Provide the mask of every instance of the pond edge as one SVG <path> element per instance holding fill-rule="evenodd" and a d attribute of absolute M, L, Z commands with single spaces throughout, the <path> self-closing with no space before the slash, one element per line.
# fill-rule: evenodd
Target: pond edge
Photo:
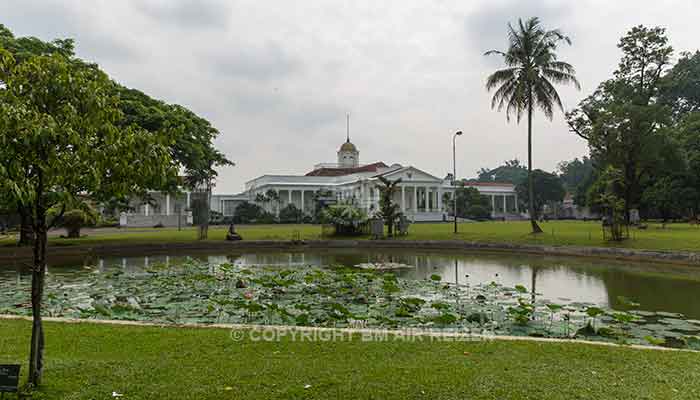
<path fill-rule="evenodd" d="M 632 344 L 624 344 L 578 339 L 550 338 L 524 336 L 492 335 L 451 332 L 421 331 L 412 329 L 404 330 L 381 329 L 371 328 L 343 328 L 315 327 L 280 325 L 228 324 L 204 324 L 192 323 L 172 324 L 140 321 L 88 319 L 49 317 L 43 317 L 42 321 L 71 324 L 92 324 L 122 326 L 168 328 L 203 329 L 215 329 L 237 331 L 251 331 L 285 333 L 293 332 L 312 333 L 325 333 L 359 334 L 404 337 L 426 337 L 436 339 L 442 338 L 454 341 L 474 342 L 481 341 L 516 341 L 550 343 L 557 343 L 602 346 L 642 350 L 673 351 L 677 352 L 700 353 L 698 350 L 673 348 L 659 346 Z M 31 322 L 33 318 L 26 316 L 0 314 L 0 320 L 18 320 Z M 240 341 L 241 337 L 232 337 L 232 342 Z"/>
<path fill-rule="evenodd" d="M 152 243 L 117 243 L 90 245 L 54 245 L 47 248 L 48 256 L 54 258 L 72 258 L 88 256 L 133 255 L 153 255 L 167 253 L 181 253 L 191 251 L 210 251 L 281 250 L 329 249 L 366 249 L 370 250 L 395 249 L 432 250 L 505 253 L 578 257 L 605 259 L 655 262 L 669 264 L 696 265 L 700 266 L 700 253 L 687 251 L 665 251 L 630 249 L 606 247 L 588 247 L 477 242 L 473 241 L 413 240 L 340 240 L 261 240 L 232 242 L 226 241 L 203 241 Z M 28 261 L 32 259 L 32 247 L 1 247 L 0 252 L 0 262 Z"/>

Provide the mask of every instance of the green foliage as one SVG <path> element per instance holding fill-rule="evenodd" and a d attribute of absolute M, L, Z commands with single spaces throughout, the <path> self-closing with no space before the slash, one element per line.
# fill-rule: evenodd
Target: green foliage
<path fill-rule="evenodd" d="M 234 222 L 239 224 L 262 223 L 269 223 L 274 222 L 274 216 L 266 211 L 261 207 L 256 204 L 245 201 L 239 204 L 236 208 L 234 214 Z"/>
<path fill-rule="evenodd" d="M 560 202 L 564 199 L 566 192 L 562 183 L 558 176 L 538 169 L 532 172 L 532 180 L 535 197 L 533 203 L 536 216 L 539 216 L 545 204 L 556 202 Z M 524 201 L 529 202 L 529 185 L 522 183 L 516 186 L 516 191 L 519 197 Z"/>
<path fill-rule="evenodd" d="M 479 190 L 473 187 L 465 187 L 464 183 L 460 181 L 460 186 L 458 187 L 456 192 L 457 210 L 457 215 L 462 218 L 483 219 L 490 218 L 491 214 L 491 203 L 489 197 L 480 194 Z"/>
<path fill-rule="evenodd" d="M 334 205 L 326 208 L 323 212 L 323 219 L 324 223 L 332 224 L 335 228 L 335 233 L 338 235 L 356 235 L 361 233 L 363 227 L 367 220 L 367 216 L 364 211 L 352 205 Z"/>
<path fill-rule="evenodd" d="M 64 213 L 61 219 L 61 225 L 66 228 L 68 238 L 79 238 L 81 228 L 93 225 L 97 222 L 97 217 L 96 213 L 87 211 L 80 209 L 73 209 Z"/>
<path fill-rule="evenodd" d="M 379 180 L 382 184 L 377 186 L 380 192 L 379 211 L 378 215 L 383 219 L 386 226 L 387 226 L 388 236 L 393 236 L 393 231 L 397 221 L 401 215 L 400 206 L 393 201 L 394 195 L 398 190 L 398 186 L 401 182 L 401 178 L 391 181 L 382 176 L 379 176 Z"/>
<path fill-rule="evenodd" d="M 514 160 L 505 161 L 504 165 L 498 167 L 494 169 L 489 169 L 481 168 L 478 172 L 478 176 L 477 180 L 480 182 L 504 182 L 511 183 L 515 185 L 527 181 L 527 168 L 523 165 L 522 165 L 518 159 L 512 159 Z"/>
<path fill-rule="evenodd" d="M 596 184 L 592 189 L 591 195 L 593 198 L 591 202 L 597 205 L 603 212 L 607 220 L 611 234 L 612 241 L 621 241 L 625 238 L 623 228 L 626 225 L 625 220 L 625 201 L 617 194 L 625 192 L 624 187 L 625 181 L 620 170 L 610 166 L 602 172 L 600 177 Z"/>
<path fill-rule="evenodd" d="M 290 203 L 285 207 L 280 210 L 279 215 L 279 221 L 282 223 L 299 223 L 303 222 L 304 217 L 304 213 L 293 204 Z"/>
<path fill-rule="evenodd" d="M 667 152 L 667 142 L 662 130 L 670 121 L 671 109 L 657 101 L 662 74 L 669 64 L 672 50 L 664 29 L 639 26 L 629 31 L 620 41 L 618 45 L 623 54 L 618 67 L 612 78 L 602 83 L 593 94 L 582 101 L 577 109 L 567 114 L 568 123 L 574 133 L 587 140 L 591 155 L 602 168 L 610 166 L 620 171 L 624 181 L 621 187 L 624 191 L 615 194 L 623 200 L 626 216 L 629 209 L 639 206 L 643 190 L 642 183 L 650 178 L 651 172 L 658 169 Z"/>

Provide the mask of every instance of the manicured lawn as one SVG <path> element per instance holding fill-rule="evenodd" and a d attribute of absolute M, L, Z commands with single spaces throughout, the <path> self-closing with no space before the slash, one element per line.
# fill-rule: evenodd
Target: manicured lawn
<path fill-rule="evenodd" d="M 551 343 L 491 341 L 474 342 L 388 341 L 363 341 L 359 339 L 338 341 L 291 341 L 287 335 L 281 342 L 253 340 L 247 335 L 240 341 L 233 341 L 227 329 L 210 329 L 137 327 L 84 324 L 47 323 L 46 367 L 41 399 L 108 399 L 115 392 L 122 394 L 124 399 L 316 398 L 321 399 L 655 399 L 700 399 L 700 354 L 694 353 L 607 347 L 568 343 Z M 30 328 L 28 321 L 0 320 L 0 363 L 22 363 L 25 374 Z"/>
<path fill-rule="evenodd" d="M 457 240 L 555 245 L 599 246 L 610 246 L 640 249 L 700 251 L 700 228 L 684 224 L 670 224 L 663 228 L 658 224 L 650 224 L 647 230 L 630 229 L 630 239 L 620 243 L 609 242 L 604 240 L 599 222 L 566 221 L 555 221 L 541 224 L 546 233 L 539 235 L 530 235 L 528 222 L 499 222 L 461 223 L 459 227 L 460 234 L 454 235 L 451 223 L 437 223 L 415 224 L 411 226 L 409 235 L 401 239 L 418 240 Z M 53 236 L 49 242 L 54 245 L 91 244 L 114 242 L 168 242 L 196 240 L 196 229 L 190 228 L 179 231 L 173 228 L 149 229 L 144 227 L 124 230 L 107 229 L 90 232 L 88 236 L 80 239 L 63 239 Z M 240 234 L 247 240 L 292 239 L 322 239 L 322 227 L 317 225 L 250 225 L 237 227 Z M 210 229 L 210 240 L 224 240 L 227 227 L 218 226 Z M 0 240 L 0 245 L 11 246 L 15 240 L 12 236 Z"/>

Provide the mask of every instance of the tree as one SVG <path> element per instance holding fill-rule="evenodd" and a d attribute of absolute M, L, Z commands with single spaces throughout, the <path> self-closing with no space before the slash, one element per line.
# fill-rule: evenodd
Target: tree
<path fill-rule="evenodd" d="M 689 113 L 700 112 L 700 50 L 694 53 L 684 52 L 676 64 L 660 81 L 660 103 L 664 104 L 671 107 L 675 119 L 679 120 Z"/>
<path fill-rule="evenodd" d="M 491 181 L 511 183 L 517 185 L 523 181 L 527 180 L 528 172 L 526 167 L 520 164 L 519 159 L 514 159 L 509 161 L 505 161 L 504 165 L 498 167 L 494 169 L 487 169 L 483 168 L 478 171 L 478 176 L 477 180 L 480 182 L 491 182 Z"/>
<path fill-rule="evenodd" d="M 0 47 L 6 50 L 14 59 L 14 64 L 17 65 L 34 56 L 41 55 L 59 54 L 68 57 L 72 57 L 74 53 L 74 42 L 70 39 L 58 39 L 51 42 L 45 42 L 33 37 L 24 37 L 16 38 L 10 30 L 2 24 L 0 24 Z M 11 196 L 3 196 L 2 200 L 4 205 L 9 208 L 16 208 L 18 214 L 20 218 L 19 246 L 28 246 L 33 244 L 34 240 L 34 233 L 32 228 L 31 217 L 32 210 L 25 208 L 19 203 L 13 200 Z"/>
<path fill-rule="evenodd" d="M 611 239 L 615 241 L 621 241 L 625 239 L 623 228 L 626 225 L 624 199 L 620 197 L 619 193 L 624 193 L 625 180 L 622 171 L 611 166 L 609 166 L 600 173 L 600 178 L 592 188 L 591 195 L 592 196 L 591 203 L 596 204 L 604 213 L 606 217 L 606 222 L 603 227 L 609 227 L 611 234 Z"/>
<path fill-rule="evenodd" d="M 380 192 L 379 211 L 379 216 L 384 219 L 385 224 L 387 227 L 389 237 L 393 236 L 393 230 L 396 222 L 401 216 L 400 206 L 393 201 L 394 196 L 398 189 L 398 185 L 402 182 L 401 178 L 392 181 L 380 175 L 379 180 L 381 184 L 377 186 Z"/>
<path fill-rule="evenodd" d="M 657 101 L 662 75 L 668 64 L 673 50 L 662 28 L 649 28 L 638 26 L 629 31 L 620 41 L 618 45 L 623 54 L 613 78 L 602 83 L 593 94 L 582 101 L 576 109 L 566 115 L 571 131 L 587 140 L 591 154 L 603 170 L 609 166 L 621 172 L 625 184 L 615 186 L 626 191 L 617 195 L 624 201 L 625 216 L 629 220 L 629 210 L 639 205 L 643 189 L 641 183 L 656 169 L 663 154 L 660 150 L 665 147 L 663 131 L 670 121 L 670 108 Z"/>
<path fill-rule="evenodd" d="M 542 233 L 541 229 L 536 222 L 534 201 L 535 197 L 532 169 L 532 121 L 535 108 L 540 108 L 549 120 L 553 118 L 555 106 L 563 111 L 563 104 L 553 84 L 573 84 L 578 90 L 580 86 L 575 76 L 575 70 L 571 65 L 557 59 L 556 51 L 560 42 L 571 44 L 570 39 L 558 30 L 546 30 L 542 27 L 538 18 L 531 18 L 526 21 L 519 20 L 518 27 L 514 28 L 509 22 L 508 29 L 509 48 L 505 51 L 490 50 L 486 55 L 498 55 L 502 57 L 507 68 L 497 71 L 488 77 L 486 86 L 489 91 L 496 89 L 491 104 L 492 108 L 497 107 L 499 111 L 505 108 L 507 119 L 510 120 L 510 115 L 515 113 L 518 123 L 527 112 L 528 132 L 528 192 L 530 219 L 533 233 Z"/>
<path fill-rule="evenodd" d="M 132 126 L 137 126 L 155 136 L 168 145 L 171 163 L 175 169 L 184 171 L 187 178 L 186 183 L 192 188 L 204 189 L 205 197 L 210 197 L 210 191 L 216 177 L 216 167 L 234 164 L 213 146 L 213 141 L 220 133 L 208 121 L 182 106 L 169 104 L 151 97 L 135 89 L 130 89 L 115 83 L 110 88 L 112 95 L 121 98 L 117 105 L 123 117 L 114 122 L 121 129 L 127 129 Z M 5 48 L 14 58 L 17 65 L 34 56 L 55 54 L 65 56 L 72 63 L 94 67 L 74 57 L 74 43 L 72 39 L 58 39 L 48 42 L 32 37 L 15 37 L 10 30 L 0 24 L 0 47 Z M 178 191 L 183 182 L 176 174 L 156 187 L 145 187 L 136 192 L 126 194 L 119 200 L 128 203 L 128 196 L 146 197 L 148 190 L 166 191 L 172 193 Z M 28 221 L 32 210 L 26 210 L 17 205 L 18 213 L 21 217 L 20 244 L 30 244 L 34 238 Z M 109 191 L 104 192 L 93 192 L 93 200 L 100 202 L 110 202 L 114 200 Z M 207 207 L 203 212 L 209 214 L 209 201 L 201 203 Z M 206 235 L 207 230 L 203 228 L 200 233 Z M 208 221 L 208 217 L 201 220 Z"/>
<path fill-rule="evenodd" d="M 464 218 L 486 218 L 490 216 L 490 208 L 491 204 L 489 198 L 480 194 L 479 190 L 473 187 L 465 187 L 462 181 L 456 191 L 457 213 L 458 216 Z"/>
<path fill-rule="evenodd" d="M 31 211 L 31 221 L 35 235 L 32 269 L 31 299 L 33 320 L 29 366 L 29 383 L 37 386 L 42 380 L 44 334 L 41 315 L 46 265 L 47 231 L 63 214 L 67 205 L 79 195 L 90 195 L 97 192 L 119 195 L 159 184 L 176 173 L 172 167 L 167 143 L 136 127 L 116 128 L 122 115 L 118 108 L 118 99 L 114 95 L 114 85 L 105 74 L 98 69 L 57 53 L 30 57 L 18 64 L 8 51 L 0 48 L 0 79 L 3 83 L 0 93 L 0 168 L 0 179 L 11 187 L 14 200 Z M 46 218 L 50 208 L 60 209 L 54 218 Z"/>
<path fill-rule="evenodd" d="M 531 173 L 535 196 L 534 200 L 529 198 L 531 192 L 529 184 L 523 183 L 516 186 L 516 191 L 519 197 L 528 202 L 534 205 L 534 217 L 539 217 L 545 204 L 556 202 L 560 202 L 564 199 L 566 192 L 562 183 L 558 176 L 538 169 Z"/>

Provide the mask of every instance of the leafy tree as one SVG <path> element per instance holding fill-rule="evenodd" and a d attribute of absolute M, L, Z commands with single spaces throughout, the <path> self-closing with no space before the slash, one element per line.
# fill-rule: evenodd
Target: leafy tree
<path fill-rule="evenodd" d="M 127 88 L 115 83 L 110 88 L 112 94 L 121 100 L 116 104 L 123 116 L 114 124 L 121 129 L 137 126 L 159 138 L 153 140 L 162 141 L 168 145 L 171 163 L 175 169 L 185 171 L 186 183 L 191 189 L 200 188 L 208 198 L 217 174 L 215 168 L 234 164 L 213 146 L 213 141 L 220 133 L 208 121 L 182 106 L 168 104 L 162 101 L 154 99 L 138 90 Z M 55 54 L 65 56 L 71 63 L 93 68 L 97 68 L 74 57 L 74 43 L 72 39 L 58 39 L 48 42 L 32 37 L 15 37 L 9 29 L 0 24 L 0 46 L 8 51 L 14 58 L 17 65 L 34 56 Z M 183 182 L 178 176 L 173 176 L 156 186 L 144 187 L 137 192 L 128 193 L 118 200 L 123 202 L 130 196 L 147 197 L 147 190 L 159 190 L 174 193 Z M 18 206 L 18 212 L 23 220 L 19 244 L 29 244 L 32 240 L 31 226 L 28 222 L 30 211 Z M 93 199 L 100 202 L 113 202 L 110 191 L 99 191 L 92 194 Z M 207 208 L 203 211 L 208 214 L 209 202 L 204 202 Z M 203 227 L 200 233 L 206 235 L 207 230 Z M 201 220 L 208 221 L 208 217 Z"/>
<path fill-rule="evenodd" d="M 379 215 L 384 221 L 387 228 L 388 235 L 389 237 L 393 236 L 393 230 L 396 223 L 401 215 L 400 206 L 393 201 L 395 193 L 398 191 L 398 186 L 402 180 L 401 178 L 392 181 L 380 175 L 379 180 L 381 184 L 377 186 L 380 192 L 379 211 Z"/>
<path fill-rule="evenodd" d="M 515 114 L 518 122 L 527 112 L 528 132 L 528 192 L 530 218 L 533 234 L 542 232 L 536 221 L 534 183 L 532 165 L 532 119 L 535 108 L 541 109 L 546 117 L 551 120 L 554 114 L 554 108 L 557 107 L 563 111 L 563 104 L 553 84 L 573 84 L 576 88 L 580 88 L 574 69 L 570 64 L 557 59 L 556 51 L 560 42 L 571 44 L 570 39 L 558 30 L 546 30 L 542 27 L 538 18 L 531 18 L 526 21 L 519 20 L 517 28 L 508 23 L 509 48 L 504 52 L 495 50 L 487 52 L 486 55 L 500 55 L 507 68 L 497 71 L 489 76 L 486 85 L 489 91 L 496 89 L 491 104 L 492 108 L 497 107 L 499 111 L 505 108 L 508 121 L 511 114 Z"/>
<path fill-rule="evenodd" d="M 556 202 L 561 202 L 564 198 L 566 192 L 562 183 L 557 175 L 537 169 L 531 173 L 535 196 L 531 203 L 534 205 L 534 214 L 535 218 L 539 217 L 545 204 Z M 530 195 L 529 184 L 523 183 L 516 186 L 516 191 L 519 197 L 525 201 L 530 202 L 529 193 Z"/>
<path fill-rule="evenodd" d="M 525 166 L 521 165 L 518 159 L 507 161 L 505 161 L 504 165 L 498 167 L 494 169 L 487 169 L 483 168 L 478 171 L 478 176 L 477 180 L 480 182 L 491 182 L 491 181 L 512 183 L 516 185 L 526 180 L 528 175 L 527 169 Z"/>
<path fill-rule="evenodd" d="M 624 199 L 619 196 L 619 193 L 624 193 L 625 180 L 622 171 L 609 165 L 601 174 L 591 194 L 598 193 L 591 202 L 597 205 L 603 211 L 607 218 L 607 223 L 611 233 L 611 239 L 614 241 L 621 241 L 625 239 L 623 228 L 626 224 Z"/>
<path fill-rule="evenodd" d="M 644 191 L 642 199 L 648 206 L 660 216 L 664 225 L 671 217 L 682 213 L 683 205 L 683 193 L 686 189 L 683 181 L 679 179 L 674 179 L 667 176 L 658 180 Z"/>
<path fill-rule="evenodd" d="M 680 120 L 688 113 L 700 112 L 700 50 L 694 53 L 684 52 L 676 64 L 666 75 L 662 77 L 660 84 L 660 102 L 671 107 L 673 111 L 673 115 L 676 120 Z"/>
<path fill-rule="evenodd" d="M 629 219 L 629 210 L 639 204 L 643 189 L 641 183 L 655 169 L 662 156 L 660 149 L 665 147 L 663 129 L 669 123 L 670 109 L 658 102 L 659 88 L 663 72 L 668 66 L 672 50 L 663 28 L 648 28 L 640 26 L 634 28 L 621 39 L 618 45 L 623 55 L 613 78 L 601 84 L 595 92 L 579 104 L 578 108 L 567 114 L 568 123 L 574 133 L 587 140 L 592 157 L 604 168 L 610 166 L 620 171 L 625 184 L 616 186 L 626 191 L 617 195 L 624 200 L 625 216 Z"/>
<path fill-rule="evenodd" d="M 0 79 L 3 83 L 0 93 L 0 168 L 0 179 L 12 188 L 13 199 L 31 212 L 31 221 L 35 235 L 32 269 L 32 312 L 33 318 L 28 380 L 31 385 L 38 385 L 42 378 L 44 335 L 41 315 L 46 265 L 47 230 L 55 224 L 65 211 L 67 205 L 79 195 L 91 195 L 98 192 L 120 195 L 147 187 L 154 187 L 175 174 L 166 143 L 137 127 L 117 128 L 121 115 L 118 106 L 118 98 L 114 96 L 114 86 L 107 76 L 95 67 L 79 63 L 59 53 L 28 57 L 18 64 L 8 50 L 0 49 Z M 51 207 L 59 209 L 55 218 L 46 218 Z"/>
<path fill-rule="evenodd" d="M 457 216 L 464 218 L 488 218 L 490 215 L 490 206 L 491 206 L 489 198 L 480 194 L 479 190 L 473 187 L 466 187 L 462 181 L 456 191 L 457 211 Z"/>
<path fill-rule="evenodd" d="M 577 187 L 583 183 L 593 174 L 594 168 L 592 160 L 585 155 L 582 159 L 576 158 L 570 161 L 563 161 L 558 164 L 559 175 L 565 187 L 568 191 L 575 191 Z"/>

